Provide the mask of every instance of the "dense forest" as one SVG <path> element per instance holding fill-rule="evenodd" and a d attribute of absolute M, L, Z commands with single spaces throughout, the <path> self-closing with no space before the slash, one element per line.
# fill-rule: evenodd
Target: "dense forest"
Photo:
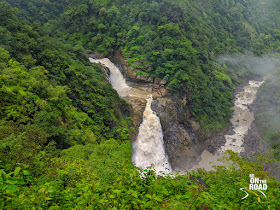
<path fill-rule="evenodd" d="M 186 108 L 205 130 L 218 130 L 227 124 L 232 113 L 231 108 L 234 88 L 244 80 L 258 73 L 239 66 L 235 68 L 219 62 L 219 56 L 227 54 L 243 54 L 259 56 L 269 53 L 280 54 L 280 44 L 279 15 L 280 3 L 276 0 L 200 0 L 196 1 L 180 0 L 130 0 L 55 0 L 0 0 L 0 7 L 0 200 L 0 209 L 143 209 L 147 208 L 210 209 L 277 209 L 280 205 L 280 183 L 264 171 L 264 164 L 279 159 L 279 118 L 274 113 L 279 113 L 279 71 L 275 72 L 276 76 L 261 89 L 263 93 L 258 102 L 260 109 L 257 121 L 267 142 L 276 150 L 271 153 L 261 154 L 252 161 L 243 159 L 230 152 L 231 168 L 218 167 L 216 171 L 207 172 L 203 170 L 176 177 L 156 177 L 153 171 L 145 170 L 145 178 L 141 178 L 138 171 L 131 162 L 132 149 L 129 136 L 133 130 L 130 104 L 121 98 L 106 79 L 102 67 L 88 63 L 85 51 L 100 52 L 109 57 L 114 51 L 120 51 L 138 74 L 153 77 L 159 77 L 167 81 L 167 86 L 174 95 L 187 98 Z M 268 181 L 267 200 L 263 196 L 260 203 L 254 195 L 242 200 L 244 193 L 239 189 L 249 184 L 249 173 Z M 271 88 L 277 92 L 270 92 Z"/>
<path fill-rule="evenodd" d="M 280 5 L 275 1 L 268 1 L 263 5 L 258 1 L 179 1 L 86 1 L 9 1 L 11 5 L 21 9 L 19 16 L 36 23 L 40 22 L 46 32 L 66 40 L 78 49 L 83 48 L 108 54 L 119 49 L 138 74 L 162 78 L 168 82 L 168 88 L 175 93 L 180 93 L 188 98 L 188 106 L 193 116 L 207 128 L 219 128 L 228 121 L 231 115 L 230 111 L 233 87 L 239 83 L 241 79 L 248 75 L 243 71 L 232 72 L 227 66 L 221 66 L 215 60 L 220 54 L 251 53 L 259 56 L 267 52 L 279 52 L 279 22 L 273 8 Z"/>

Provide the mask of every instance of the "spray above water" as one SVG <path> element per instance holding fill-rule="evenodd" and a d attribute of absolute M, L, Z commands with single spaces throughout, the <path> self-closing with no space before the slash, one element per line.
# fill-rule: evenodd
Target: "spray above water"
<path fill-rule="evenodd" d="M 168 161 L 168 158 L 165 153 L 162 130 L 159 118 L 154 113 L 151 108 L 152 98 L 151 94 L 146 98 L 147 102 L 145 110 L 143 114 L 143 121 L 139 128 L 139 133 L 136 141 L 133 146 L 134 153 L 133 154 L 132 160 L 136 166 L 140 168 L 145 169 L 153 165 L 153 168 L 158 175 L 168 174 L 172 172 L 171 166 Z"/>
<path fill-rule="evenodd" d="M 277 66 L 279 62 L 280 57 L 277 55 L 272 54 L 261 57 L 257 57 L 246 55 L 238 55 L 234 54 L 236 55 L 224 55 L 219 57 L 218 59 L 219 63 L 226 66 L 234 71 L 240 71 L 241 69 L 245 72 L 258 73 L 256 74 L 265 75 L 269 74 L 276 71 L 276 66 Z"/>

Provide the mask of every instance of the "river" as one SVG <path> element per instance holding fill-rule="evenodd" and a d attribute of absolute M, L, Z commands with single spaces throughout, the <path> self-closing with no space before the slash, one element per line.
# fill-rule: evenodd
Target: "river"
<path fill-rule="evenodd" d="M 264 81 L 257 81 L 251 80 L 253 81 L 249 81 L 248 85 L 243 88 L 240 92 L 236 94 L 234 101 L 234 106 L 233 108 L 234 112 L 230 121 L 231 125 L 230 131 L 224 136 L 226 141 L 225 144 L 220 147 L 217 152 L 213 154 L 206 150 L 204 150 L 199 160 L 198 164 L 194 166 L 191 170 L 195 170 L 199 168 L 204 168 L 207 170 L 212 170 L 214 165 L 224 165 L 217 159 L 221 158 L 226 150 L 231 150 L 238 153 L 245 152 L 244 141 L 244 137 L 248 134 L 249 128 L 250 130 L 252 124 L 255 119 L 254 114 L 250 109 L 250 105 L 254 102 L 258 88 L 262 85 Z"/>

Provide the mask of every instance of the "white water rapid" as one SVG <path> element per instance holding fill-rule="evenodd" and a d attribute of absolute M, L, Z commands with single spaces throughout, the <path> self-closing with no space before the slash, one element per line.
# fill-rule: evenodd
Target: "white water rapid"
<path fill-rule="evenodd" d="M 255 100 L 257 91 L 263 82 L 264 81 L 249 81 L 249 85 L 244 88 L 244 90 L 237 94 L 234 107 L 234 114 L 232 118 L 231 117 L 231 121 L 233 125 L 233 130 L 234 134 L 230 135 L 225 135 L 226 142 L 225 145 L 220 148 L 220 152 L 223 152 L 227 150 L 231 150 L 235 152 L 240 153 L 244 151 L 244 147 L 242 146 L 244 141 L 244 137 L 248 132 L 255 118 L 254 117 L 254 113 L 249 110 L 248 106 L 252 104 Z"/>
<path fill-rule="evenodd" d="M 162 130 L 159 118 L 153 112 L 151 108 L 152 97 L 150 94 L 147 99 L 147 104 L 145 110 L 143 114 L 143 121 L 139 128 L 139 133 L 136 141 L 133 146 L 134 153 L 133 154 L 132 160 L 136 166 L 140 168 L 145 169 L 153 164 L 153 168 L 158 175 L 168 174 L 172 172 L 171 166 L 168 161 L 168 157 L 166 156 L 164 147 Z"/>
<path fill-rule="evenodd" d="M 243 148 L 245 134 L 246 136 L 254 120 L 254 113 L 250 111 L 249 106 L 255 101 L 257 91 L 264 81 L 249 81 L 248 85 L 244 87 L 243 91 L 238 93 L 235 98 L 234 109 L 234 113 L 231 119 L 232 127 L 232 134 L 228 134 L 224 136 L 226 140 L 226 143 L 218 149 L 218 151 L 214 154 L 212 154 L 206 150 L 201 154 L 201 159 L 199 163 L 190 170 L 194 170 L 200 168 L 204 168 L 207 170 L 213 170 L 212 165 L 225 165 L 218 161 L 218 157 L 220 159 L 226 150 L 231 150 L 238 153 L 244 152 L 244 146 Z"/>

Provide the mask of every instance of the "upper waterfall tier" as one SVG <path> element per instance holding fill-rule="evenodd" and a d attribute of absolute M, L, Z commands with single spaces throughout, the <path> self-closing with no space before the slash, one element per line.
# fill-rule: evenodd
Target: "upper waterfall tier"
<path fill-rule="evenodd" d="M 126 81 L 118 67 L 113 64 L 108 58 L 98 59 L 89 58 L 89 61 L 92 63 L 100 63 L 106 67 L 110 70 L 110 82 L 115 90 L 116 90 L 121 97 L 125 97 L 127 96 L 132 97 L 136 97 L 145 99 L 149 93 L 145 91 L 140 90 L 135 88 L 129 87 Z"/>
<path fill-rule="evenodd" d="M 129 90 L 130 92 L 131 87 L 128 86 L 125 80 L 125 79 L 118 68 L 111 62 L 108 58 L 98 59 L 89 58 L 90 62 L 93 63 L 100 63 L 109 68 L 110 72 L 110 81 L 113 87 L 118 93 L 121 97 L 124 97 L 129 95 Z"/>

